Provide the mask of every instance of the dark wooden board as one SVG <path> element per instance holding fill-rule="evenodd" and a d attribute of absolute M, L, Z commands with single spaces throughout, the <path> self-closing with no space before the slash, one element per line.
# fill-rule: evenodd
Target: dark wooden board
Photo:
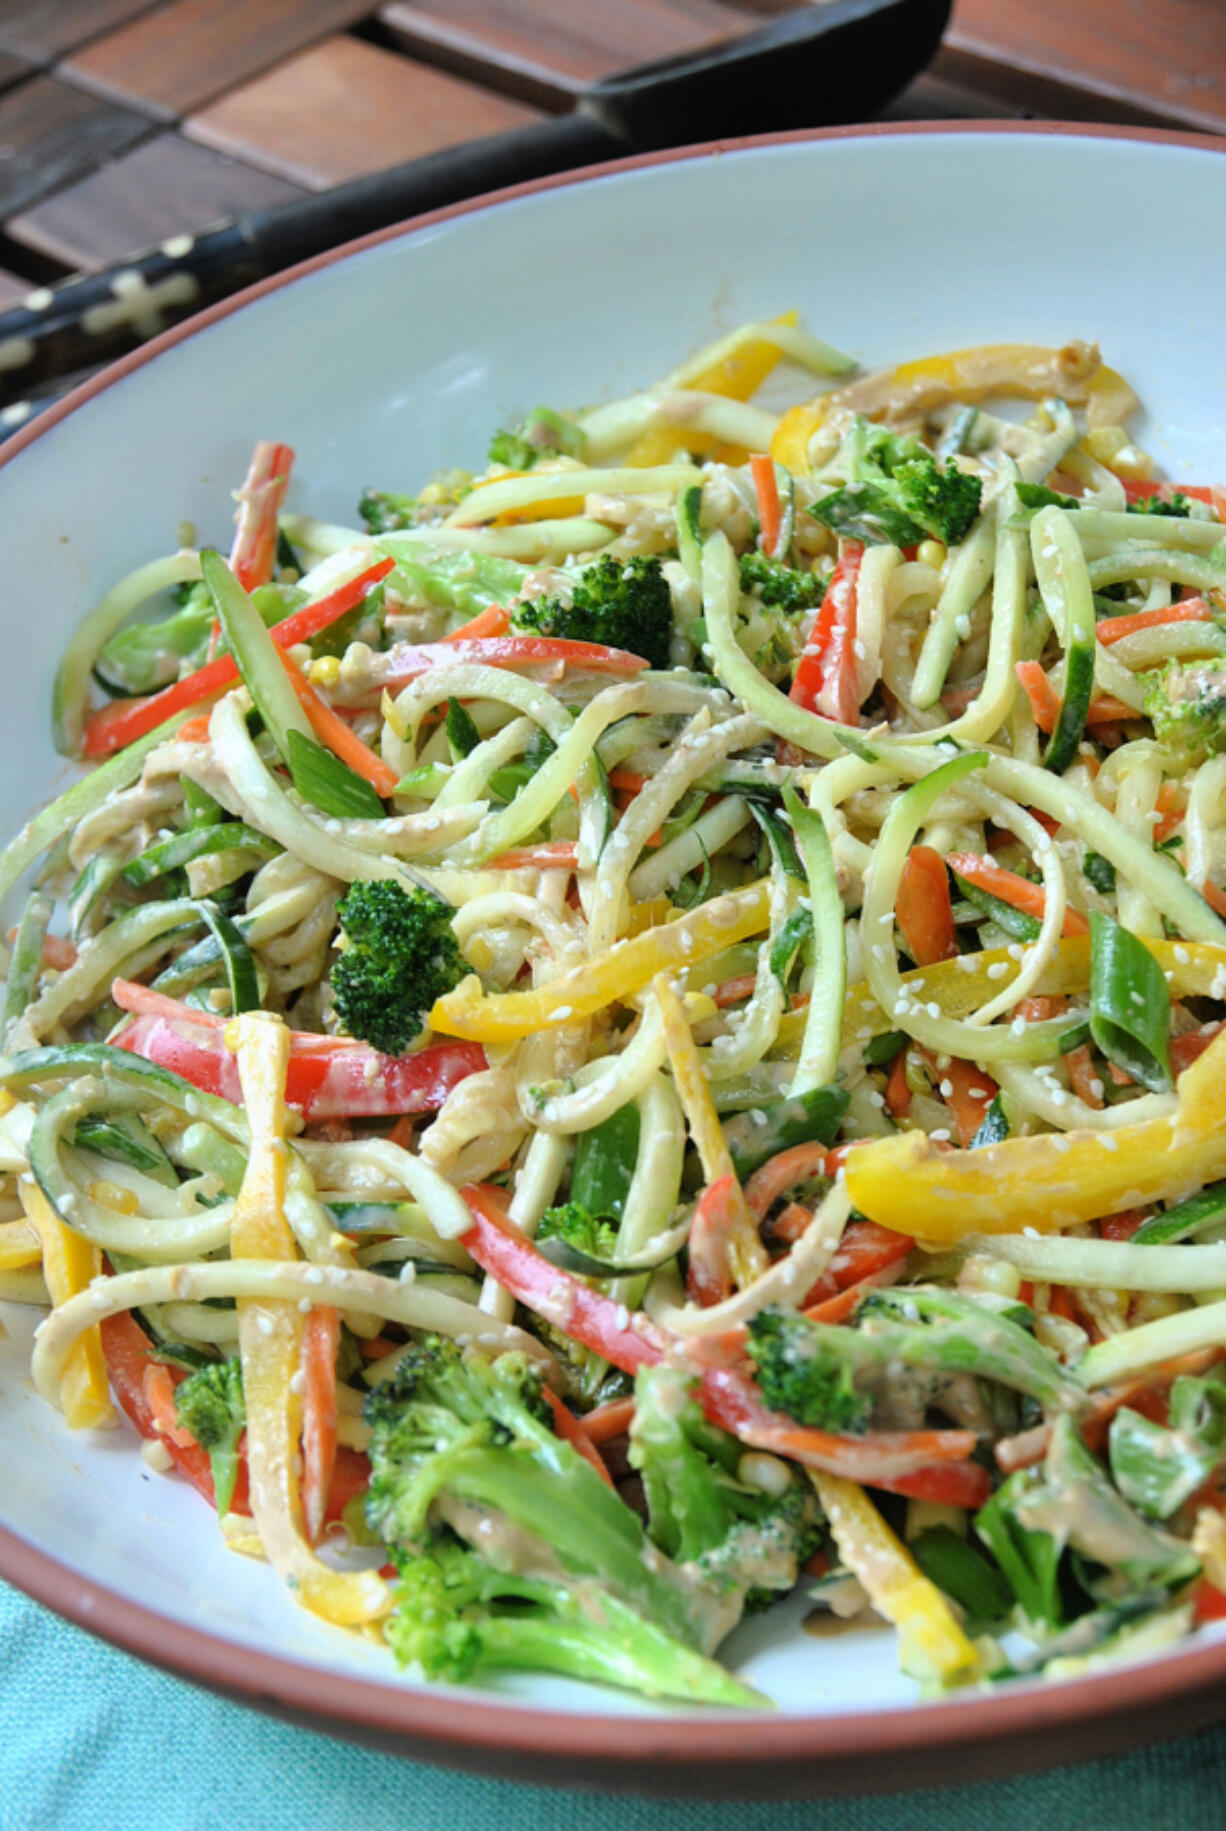
<path fill-rule="evenodd" d="M 572 0 L 396 0 L 379 11 L 378 20 L 398 47 L 555 107 L 567 106 L 585 85 L 628 65 L 673 55 L 761 26 L 761 17 L 715 0 L 618 0 L 617 5 L 582 4 Z"/>
<path fill-rule="evenodd" d="M 72 186 L 8 222 L 9 238 L 78 271 L 93 271 L 113 265 L 131 253 L 256 209 L 270 207 L 303 194 L 300 188 L 279 177 L 222 156 L 173 133 L 162 133 Z"/>
<path fill-rule="evenodd" d="M 156 0 L 8 0 L 0 9 L 0 48 L 40 64 L 53 62 L 70 49 L 100 34 L 110 31 L 156 4 Z"/>
<path fill-rule="evenodd" d="M 96 92 L 168 120 L 190 113 L 313 42 L 357 22 L 371 11 L 371 0 L 174 0 L 96 41 L 68 60 L 63 69 L 71 79 Z"/>
<path fill-rule="evenodd" d="M 148 121 L 47 75 L 39 75 L 0 96 L 0 145 L 8 150 L 0 165 L 0 219 L 9 217 L 135 144 L 149 129 Z"/>
<path fill-rule="evenodd" d="M 313 47 L 192 117 L 185 125 L 186 133 L 217 150 L 257 164 L 311 189 L 325 189 L 345 179 L 539 119 L 538 111 L 351 37 L 339 36 Z"/>

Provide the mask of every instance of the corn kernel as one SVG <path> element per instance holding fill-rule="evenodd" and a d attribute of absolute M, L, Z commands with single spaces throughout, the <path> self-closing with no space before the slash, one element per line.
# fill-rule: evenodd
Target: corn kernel
<path fill-rule="evenodd" d="M 312 684 L 328 688 L 335 687 L 340 677 L 340 660 L 334 656 L 324 656 L 316 659 L 310 664 L 309 675 Z"/>
<path fill-rule="evenodd" d="M 947 548 L 944 542 L 934 538 L 928 538 L 919 543 L 916 552 L 916 557 L 919 562 L 938 570 L 945 562 L 947 555 Z"/>
<path fill-rule="evenodd" d="M 90 1186 L 89 1192 L 92 1199 L 101 1205 L 126 1215 L 133 1215 L 139 1211 L 139 1200 L 133 1192 L 111 1181 L 95 1181 Z"/>

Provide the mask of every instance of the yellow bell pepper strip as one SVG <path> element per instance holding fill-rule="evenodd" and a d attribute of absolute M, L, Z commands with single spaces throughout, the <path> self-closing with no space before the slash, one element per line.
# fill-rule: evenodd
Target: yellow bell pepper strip
<path fill-rule="evenodd" d="M 1038 400 L 1055 395 L 1072 405 L 1085 405 L 1089 427 L 1118 425 L 1138 409 L 1139 403 L 1128 383 L 1116 372 L 1102 364 L 1095 346 L 1074 342 L 1059 349 L 1017 344 L 979 346 L 927 357 L 868 375 L 783 414 L 770 449 L 773 458 L 802 476 L 809 473 L 808 443 L 820 426 L 840 410 L 873 419 L 913 419 L 955 400 L 973 404 L 998 395 Z"/>
<path fill-rule="evenodd" d="M 666 1045 L 677 1093 L 699 1156 L 707 1189 L 698 1207 L 704 1220 L 716 1218 L 703 1207 L 711 1197 L 718 1211 L 720 1244 L 737 1287 L 743 1289 L 768 1269 L 769 1258 L 759 1236 L 756 1219 L 747 1206 L 680 997 L 666 973 L 658 974 L 652 985 L 661 1012 Z"/>
<path fill-rule="evenodd" d="M 15 1220 L 0 1225 L 0 1270 L 11 1270 L 38 1264 L 42 1257 L 42 1244 L 37 1230 L 29 1220 Z"/>
<path fill-rule="evenodd" d="M 756 338 L 737 346 L 702 372 L 687 376 L 680 386 L 740 401 L 748 401 L 778 364 L 782 354 L 781 348 L 765 339 Z M 683 436 L 677 427 L 658 427 L 644 433 L 627 453 L 626 463 L 637 468 L 666 464 L 681 442 L 689 451 L 724 462 L 743 464 L 746 455 L 741 447 L 731 446 L 714 436 L 690 429 Z M 771 321 L 782 324 L 796 324 L 797 312 L 793 309 Z"/>
<path fill-rule="evenodd" d="M 247 1418 L 247 1460 L 252 1514 L 268 1560 L 305 1606 L 338 1626 L 358 1625 L 377 1619 L 391 1607 L 387 1585 L 373 1572 L 338 1574 L 315 1557 L 306 1538 L 298 1473 L 302 1405 L 293 1387 L 301 1356 L 303 1318 L 296 1304 L 248 1298 L 238 1300 L 239 1344 Z M 250 1154 L 232 1219 L 231 1258 L 283 1261 L 296 1259 L 297 1249 L 284 1212 L 287 1166 L 285 1087 L 290 1045 L 289 1031 L 279 1018 L 255 1012 L 237 1017 L 227 1029 L 226 1041 L 234 1050 L 251 1133 Z"/>
<path fill-rule="evenodd" d="M 849 1155 L 846 1180 L 853 1205 L 872 1220 L 932 1243 L 952 1244 L 972 1233 L 1050 1232 L 1161 1199 L 1180 1197 L 1226 1173 L 1226 1035 L 1223 1031 L 1179 1081 L 1175 1113 L 1106 1132 L 1079 1131 L 1012 1138 L 972 1152 L 940 1152 L 923 1133 L 911 1132 L 867 1143 Z"/>
<path fill-rule="evenodd" d="M 641 932 L 569 970 L 550 983 L 530 991 L 486 994 L 473 974 L 435 1003 L 428 1022 L 437 1033 L 488 1042 L 509 1041 L 591 1015 L 643 988 L 660 972 L 674 974 L 768 927 L 770 918 L 770 883 L 764 879 L 737 891 L 714 898 L 673 922 Z"/>
<path fill-rule="evenodd" d="M 942 1592 L 926 1577 L 858 1484 L 837 1475 L 809 1471 L 844 1565 L 858 1578 L 876 1610 L 898 1628 L 901 1666 L 913 1678 L 945 1682 L 972 1675 L 979 1660 L 974 1647 L 959 1624 Z"/>
<path fill-rule="evenodd" d="M 62 1223 L 36 1183 L 23 1177 L 19 1182 L 20 1198 L 29 1224 L 41 1242 L 43 1272 L 52 1303 L 56 1306 L 85 1291 L 95 1278 L 103 1276 L 101 1251 Z M 118 1421 L 111 1401 L 99 1330 L 95 1323 L 76 1339 L 63 1365 L 58 1384 L 59 1401 L 70 1430 L 109 1427 Z"/>

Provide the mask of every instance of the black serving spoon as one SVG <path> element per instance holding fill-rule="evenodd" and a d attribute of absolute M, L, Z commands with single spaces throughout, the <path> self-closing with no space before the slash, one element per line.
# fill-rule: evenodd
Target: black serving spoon
<path fill-rule="evenodd" d="M 700 51 L 631 68 L 590 86 L 572 113 L 432 154 L 291 203 L 247 215 L 196 234 L 177 236 L 105 272 L 79 276 L 31 293 L 21 305 L 0 314 L 0 403 L 29 403 L 29 413 L 11 405 L 0 417 L 0 437 L 63 390 L 45 384 L 112 359 L 205 306 L 347 240 L 500 187 L 633 154 L 719 138 L 847 123 L 873 116 L 925 66 L 938 46 L 952 0 L 819 0 L 778 17 L 762 28 Z"/>

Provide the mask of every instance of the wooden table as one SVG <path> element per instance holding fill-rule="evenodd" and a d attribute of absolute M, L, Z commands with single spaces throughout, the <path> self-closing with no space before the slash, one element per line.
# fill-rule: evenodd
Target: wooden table
<path fill-rule="evenodd" d="M 199 0 L 0 0 L 0 306 L 72 272 L 97 270 L 167 238 L 458 142 L 569 109 L 583 85 L 612 70 L 750 29 L 789 0 L 386 0 Z M 889 118 L 1040 116 L 1226 131 L 1226 0 L 957 0 L 951 26 L 935 64 L 889 109 Z"/>

